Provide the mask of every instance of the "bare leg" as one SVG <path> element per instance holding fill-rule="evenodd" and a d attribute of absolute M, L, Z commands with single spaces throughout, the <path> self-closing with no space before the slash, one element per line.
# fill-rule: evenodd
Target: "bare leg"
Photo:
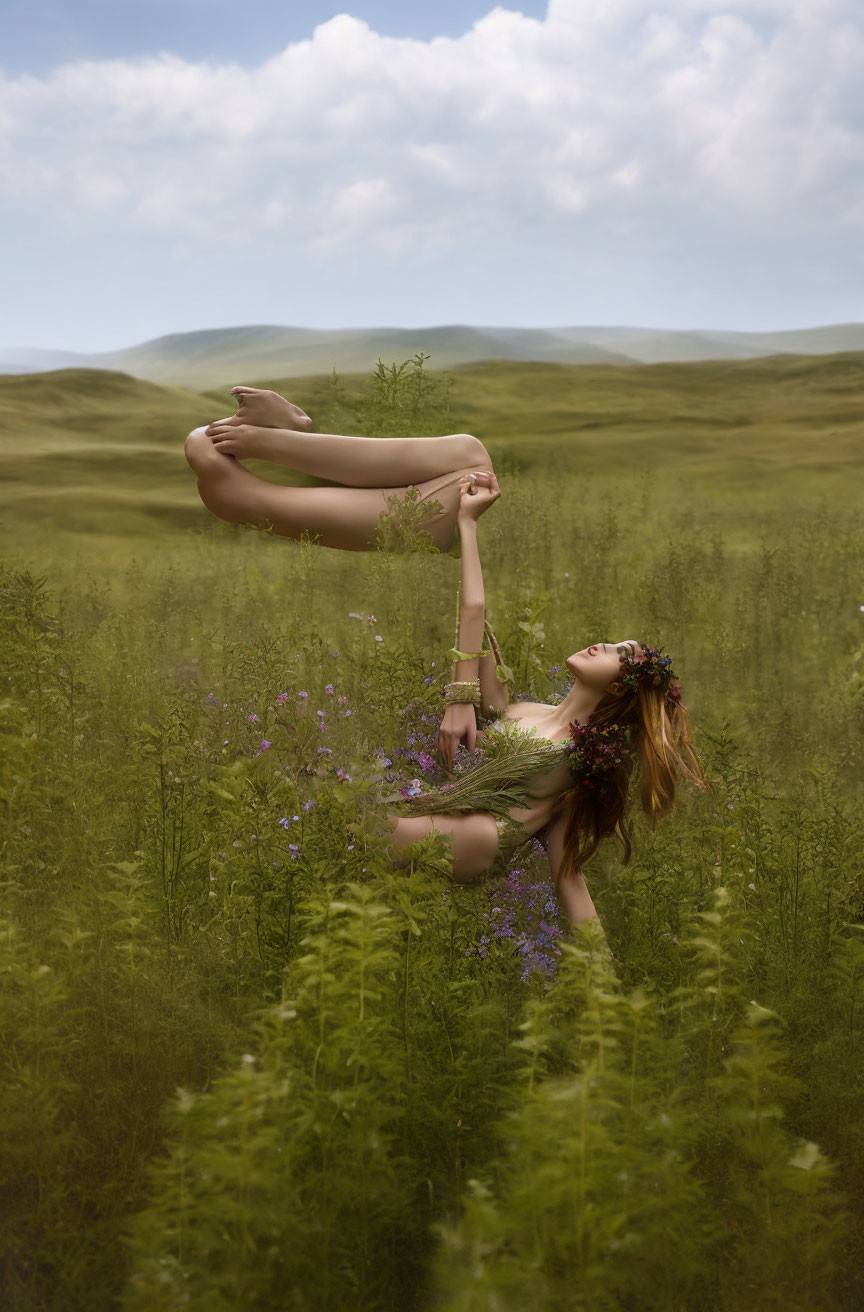
<path fill-rule="evenodd" d="M 492 471 L 492 462 L 483 444 L 472 435 L 464 434 L 425 438 L 381 438 L 310 433 L 306 431 L 239 424 L 227 419 L 212 423 L 204 430 L 220 453 L 234 455 L 237 459 L 258 458 L 282 464 L 299 471 L 356 488 L 405 487 L 465 468 Z"/>
<path fill-rule="evenodd" d="M 453 855 L 453 881 L 460 883 L 476 883 L 491 867 L 498 850 L 498 831 L 493 814 L 486 812 L 477 812 L 467 815 L 437 814 L 433 816 L 402 817 L 387 812 L 387 820 L 395 827 L 389 842 L 395 865 L 402 868 L 409 863 L 398 855 L 401 849 L 434 831 L 451 835 Z"/>
<path fill-rule="evenodd" d="M 212 513 L 230 522 L 265 526 L 269 521 L 275 534 L 298 540 L 307 533 L 324 546 L 346 550 L 375 550 L 375 532 L 390 497 L 405 498 L 407 486 L 364 488 L 345 486 L 317 487 L 287 487 L 273 484 L 247 470 L 232 455 L 219 451 L 203 428 L 197 428 L 186 437 L 185 455 L 197 476 L 200 498 Z M 462 473 L 477 472 L 480 479 L 486 472 L 465 469 L 416 484 L 423 500 L 436 499 L 443 508 L 424 524 L 442 553 L 452 547 L 461 492 L 459 481 Z"/>

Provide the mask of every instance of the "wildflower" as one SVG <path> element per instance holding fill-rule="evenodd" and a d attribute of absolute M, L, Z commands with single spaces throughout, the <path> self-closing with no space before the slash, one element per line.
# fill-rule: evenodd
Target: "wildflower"
<path fill-rule="evenodd" d="M 300 848 L 298 844 L 290 843 L 288 846 L 290 851 L 299 852 Z"/>
<path fill-rule="evenodd" d="M 257 714 L 253 712 L 248 715 L 248 720 L 253 723 L 258 722 L 260 718 Z"/>
<path fill-rule="evenodd" d="M 328 683 L 325 687 L 324 691 L 326 695 L 334 695 L 334 689 L 332 683 Z"/>
<path fill-rule="evenodd" d="M 223 742 L 223 746 L 228 746 L 229 744 L 229 740 L 224 740 Z"/>
<path fill-rule="evenodd" d="M 310 799 L 303 804 L 302 809 L 303 811 L 307 812 L 316 806 L 316 801 Z"/>
<path fill-rule="evenodd" d="M 344 717 L 348 717 L 352 715 L 353 715 L 353 711 L 349 706 L 344 712 Z"/>
<path fill-rule="evenodd" d="M 383 642 L 383 637 L 379 635 L 376 634 L 374 638 L 375 642 Z"/>
<path fill-rule="evenodd" d="M 333 750 L 326 747 L 321 747 L 317 749 L 317 754 L 326 754 L 331 755 L 333 754 Z"/>
<path fill-rule="evenodd" d="M 287 830 L 291 822 L 285 817 L 281 817 L 277 823 Z"/>
<path fill-rule="evenodd" d="M 346 704 L 348 700 L 347 696 L 343 695 L 339 695 L 337 698 L 337 702 L 340 704 Z"/>
<path fill-rule="evenodd" d="M 425 771 L 434 771 L 436 768 L 436 763 L 434 760 L 428 753 L 421 749 L 421 750 L 418 754 L 418 762 L 421 768 Z"/>
<path fill-rule="evenodd" d="M 288 692 L 283 692 L 278 694 L 276 698 L 276 702 L 280 704 L 284 703 L 288 697 Z"/>
<path fill-rule="evenodd" d="M 298 697 L 302 699 L 308 699 L 308 692 L 304 691 L 298 691 Z"/>
<path fill-rule="evenodd" d="M 351 777 L 340 767 L 336 771 L 337 778 L 341 781 L 351 781 Z"/>
<path fill-rule="evenodd" d="M 319 718 L 324 718 L 325 713 L 322 710 L 318 709 L 320 710 L 316 710 L 316 716 L 321 717 Z"/>
<path fill-rule="evenodd" d="M 403 796 L 410 797 L 416 796 L 420 794 L 422 790 L 420 780 L 418 779 L 413 779 L 408 787 L 401 790 Z"/>
<path fill-rule="evenodd" d="M 354 843 L 350 843 L 352 844 L 348 844 L 347 849 L 349 851 L 353 851 L 355 846 Z"/>
<path fill-rule="evenodd" d="M 217 704 L 218 700 L 211 691 L 206 699 L 205 704 Z"/>
<path fill-rule="evenodd" d="M 272 745 L 271 741 L 262 738 L 261 744 L 259 750 L 255 754 L 256 757 L 261 755 L 265 751 Z"/>
<path fill-rule="evenodd" d="M 251 834 L 250 837 L 250 841 L 252 842 L 256 842 L 257 840 L 257 835 L 255 834 Z"/>
<path fill-rule="evenodd" d="M 340 654 L 339 652 L 333 651 L 335 652 L 331 652 L 331 657 L 335 659 L 338 659 Z"/>

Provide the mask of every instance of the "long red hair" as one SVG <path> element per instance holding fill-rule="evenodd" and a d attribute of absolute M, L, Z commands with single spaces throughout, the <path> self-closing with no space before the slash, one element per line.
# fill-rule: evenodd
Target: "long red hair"
<path fill-rule="evenodd" d="M 652 831 L 674 806 L 677 777 L 683 775 L 700 787 L 707 787 L 690 735 L 689 716 L 680 701 L 668 697 L 664 689 L 640 682 L 635 688 L 616 684 L 604 694 L 587 722 L 598 727 L 615 724 L 627 727 L 630 749 L 618 767 L 600 781 L 577 780 L 557 797 L 550 814 L 550 824 L 562 814 L 566 816 L 564 839 L 564 876 L 575 876 L 597 851 L 603 838 L 615 834 L 622 846 L 622 863 L 627 865 L 633 848 L 625 821 L 632 771 L 638 766 L 638 801 Z"/>

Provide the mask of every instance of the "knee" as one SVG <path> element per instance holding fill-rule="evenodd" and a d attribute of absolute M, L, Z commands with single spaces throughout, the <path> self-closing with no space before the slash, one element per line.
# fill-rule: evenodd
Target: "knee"
<path fill-rule="evenodd" d="M 483 443 L 473 435 L 467 434 L 459 434 L 464 444 L 465 462 L 466 466 L 474 469 L 481 468 L 493 471 L 493 467 L 491 458 Z"/>
<path fill-rule="evenodd" d="M 218 453 L 214 450 L 212 440 L 206 435 L 206 428 L 202 426 L 191 430 L 185 439 L 184 452 L 188 463 L 195 472 L 200 475 L 213 467 L 214 458 L 218 458 Z"/>

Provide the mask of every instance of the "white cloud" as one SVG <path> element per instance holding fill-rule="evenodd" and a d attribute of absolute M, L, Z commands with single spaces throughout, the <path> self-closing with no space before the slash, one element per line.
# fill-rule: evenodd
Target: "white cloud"
<path fill-rule="evenodd" d="M 642 0 L 606 0 L 592 12 L 581 0 L 551 0 L 545 22 L 497 7 L 459 39 L 412 40 L 383 37 L 359 20 L 342 13 L 255 69 L 188 63 L 168 53 L 149 60 L 68 63 L 46 78 L 0 79 L 0 194 L 19 212 L 50 210 L 57 225 L 99 225 L 235 248 L 278 239 L 302 251 L 429 249 L 459 244 L 470 211 L 470 233 L 530 230 L 540 233 L 591 222 L 616 230 L 680 222 L 682 211 L 746 227 L 786 220 L 842 227 L 859 220 L 864 204 L 864 91 L 864 21 L 852 0 L 746 0 L 726 5 L 708 0 L 670 0 L 653 7 Z"/>

